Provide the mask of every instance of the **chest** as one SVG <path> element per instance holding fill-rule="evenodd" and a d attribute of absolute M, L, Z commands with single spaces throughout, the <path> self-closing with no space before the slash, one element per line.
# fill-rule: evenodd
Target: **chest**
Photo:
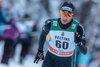
<path fill-rule="evenodd" d="M 58 31 L 52 30 L 50 32 L 50 39 L 53 40 L 68 41 L 69 42 L 74 41 L 74 32 L 65 31 L 61 31 L 57 30 Z"/>

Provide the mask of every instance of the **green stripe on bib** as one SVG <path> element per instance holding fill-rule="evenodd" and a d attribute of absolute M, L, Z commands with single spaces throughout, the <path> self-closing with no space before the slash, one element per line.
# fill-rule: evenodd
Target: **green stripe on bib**
<path fill-rule="evenodd" d="M 77 31 L 77 27 L 79 23 L 79 22 L 73 19 L 73 21 L 71 25 L 66 29 L 62 29 L 59 25 L 58 20 L 58 18 L 54 19 L 53 18 L 51 22 L 51 26 L 50 30 L 54 30 L 58 31 L 56 30 L 61 31 L 65 31 L 76 32 Z"/>

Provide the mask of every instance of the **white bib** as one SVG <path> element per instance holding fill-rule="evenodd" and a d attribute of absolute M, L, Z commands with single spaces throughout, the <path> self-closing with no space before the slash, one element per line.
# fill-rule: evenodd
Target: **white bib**
<path fill-rule="evenodd" d="M 55 30 L 52 30 L 48 33 L 50 33 L 50 39 L 49 46 L 48 50 L 52 53 L 56 55 L 61 57 L 65 57 L 72 56 L 75 48 L 74 36 L 74 32 L 65 31 L 57 30 L 59 31 Z"/>

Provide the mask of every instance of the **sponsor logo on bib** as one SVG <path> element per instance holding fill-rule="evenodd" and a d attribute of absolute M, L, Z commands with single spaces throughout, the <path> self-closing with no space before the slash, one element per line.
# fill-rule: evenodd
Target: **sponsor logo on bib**
<path fill-rule="evenodd" d="M 75 29 L 76 25 L 77 24 L 73 24 L 72 27 L 72 29 Z"/>
<path fill-rule="evenodd" d="M 64 36 L 64 32 L 63 33 L 62 31 L 61 36 Z"/>
<path fill-rule="evenodd" d="M 53 26 L 57 26 L 57 21 L 53 21 Z"/>

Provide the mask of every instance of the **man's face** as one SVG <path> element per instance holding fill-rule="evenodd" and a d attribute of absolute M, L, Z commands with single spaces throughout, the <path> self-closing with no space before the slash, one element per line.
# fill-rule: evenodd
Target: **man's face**
<path fill-rule="evenodd" d="M 72 15 L 70 14 L 71 15 L 64 13 L 66 14 L 62 13 L 61 14 L 61 22 L 62 24 L 66 24 L 70 22 L 72 18 L 73 13 Z"/>

